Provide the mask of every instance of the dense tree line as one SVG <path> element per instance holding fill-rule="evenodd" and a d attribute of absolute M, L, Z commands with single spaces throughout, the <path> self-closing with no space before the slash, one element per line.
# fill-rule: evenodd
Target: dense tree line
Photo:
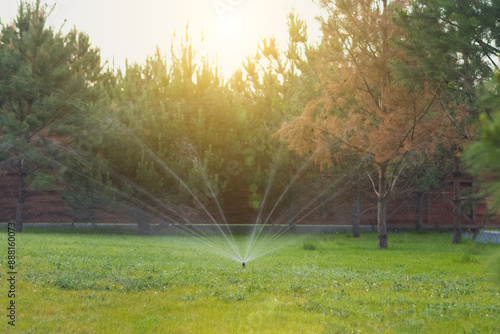
<path fill-rule="evenodd" d="M 195 52 L 187 29 L 179 44 L 173 44 L 169 54 L 159 50 L 141 63 L 129 63 L 117 71 L 101 61 L 98 48 L 92 47 L 88 36 L 73 29 L 66 35 L 45 24 L 50 11 L 37 0 L 33 5 L 22 1 L 15 22 L 2 25 L 0 48 L 0 167 L 15 170 L 20 179 L 16 219 L 17 230 L 22 230 L 23 210 L 28 186 L 58 189 L 76 221 L 94 221 L 99 208 L 115 209 L 135 218 L 142 233 L 148 233 L 152 219 L 168 223 L 208 222 L 207 212 L 217 221 L 224 219 L 217 204 L 239 206 L 243 212 L 256 214 L 266 223 L 265 217 L 284 218 L 283 223 L 293 224 L 309 213 L 298 208 L 310 203 L 309 211 L 327 205 L 332 198 L 353 206 L 354 236 L 359 236 L 360 201 L 371 191 L 377 199 L 379 248 L 387 248 L 387 202 L 403 192 L 414 192 L 419 199 L 431 185 L 428 181 L 452 175 L 454 181 L 455 243 L 461 240 L 460 218 L 464 205 L 460 192 L 461 152 L 482 135 L 483 140 L 468 149 L 466 165 L 475 174 L 486 177 L 489 193 L 497 193 L 496 172 L 487 152 L 498 149 L 497 116 L 494 112 L 499 87 L 487 82 L 498 67 L 500 5 L 493 1 L 398 0 L 320 1 L 323 39 L 317 46 L 308 43 L 306 23 L 292 12 L 287 18 L 289 37 L 286 47 L 280 47 L 273 37 L 263 38 L 254 55 L 249 55 L 230 79 L 222 78 L 217 65 Z M 498 207 L 498 197 L 493 197 L 491 209 Z"/>

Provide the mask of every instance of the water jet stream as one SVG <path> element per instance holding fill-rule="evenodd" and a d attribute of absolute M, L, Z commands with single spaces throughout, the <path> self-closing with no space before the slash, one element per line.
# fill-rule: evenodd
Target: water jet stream
<path fill-rule="evenodd" d="M 187 191 L 196 203 L 208 217 L 211 222 L 223 236 L 225 243 L 213 236 L 172 207 L 173 205 L 159 199 L 129 179 L 117 173 L 113 174 L 114 178 L 127 185 L 146 198 L 150 204 L 114 187 L 109 186 L 109 190 L 113 191 L 118 197 L 135 206 L 153 213 L 177 227 L 182 229 L 198 238 L 204 243 L 226 257 L 241 262 L 243 269 L 247 262 L 268 253 L 267 249 L 280 237 L 293 226 L 307 217 L 313 212 L 333 198 L 328 198 L 312 208 L 313 204 L 336 184 L 346 177 L 346 175 L 336 180 L 312 199 L 308 204 L 304 206 L 286 222 L 286 226 L 271 234 L 266 234 L 265 238 L 261 238 L 263 230 L 290 189 L 312 162 L 315 153 L 324 148 L 318 147 L 300 167 L 281 193 L 264 220 L 263 219 L 264 210 L 268 203 L 271 189 L 273 185 L 280 162 L 279 160 L 283 147 L 282 142 L 272 161 L 263 198 L 244 252 L 242 252 L 236 243 L 232 230 L 228 223 L 206 170 L 202 167 L 201 159 L 195 149 L 188 143 L 187 147 L 191 156 L 194 156 L 193 165 L 199 172 L 215 204 L 222 223 L 218 222 L 199 198 L 183 179 L 129 129 L 122 123 L 114 119 L 108 114 L 102 112 L 92 104 L 82 100 L 71 100 L 68 94 L 60 90 L 57 98 L 68 97 L 76 110 L 81 110 L 87 115 L 90 111 L 106 124 L 105 125 L 118 130 L 148 156 L 155 164 L 172 177 Z M 97 159 L 89 154 L 75 151 L 72 152 L 79 154 L 86 159 Z M 78 119 L 82 116 L 76 112 L 64 120 Z M 2 147 L 7 149 L 16 143 L 11 141 L 2 143 Z M 92 182 L 97 182 L 88 176 L 77 172 L 79 176 L 88 178 Z M 61 149 L 69 149 L 69 146 L 61 145 Z M 63 166 L 58 160 L 53 162 Z M 176 220 L 184 222 L 176 225 Z M 351 171 L 359 169 L 360 164 Z M 225 241 L 230 246 L 228 251 Z"/>

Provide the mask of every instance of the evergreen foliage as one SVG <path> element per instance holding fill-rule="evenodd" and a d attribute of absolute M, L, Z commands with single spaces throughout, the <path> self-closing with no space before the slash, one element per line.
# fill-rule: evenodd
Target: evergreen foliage
<path fill-rule="evenodd" d="M 14 25 L 2 25 L 0 47 L 0 129 L 1 133 L 0 144 L 4 151 L 2 165 L 15 170 L 19 177 L 19 190 L 16 217 L 16 229 L 21 232 L 28 184 L 28 176 L 35 172 L 50 172 L 57 169 L 57 163 L 71 144 L 93 141 L 95 133 L 89 120 L 93 113 L 94 105 L 99 98 L 99 82 L 102 69 L 98 50 L 91 47 L 88 36 L 73 29 L 66 36 L 45 25 L 49 9 L 38 0 L 33 4 L 22 1 Z"/>
<path fill-rule="evenodd" d="M 484 94 L 484 102 L 487 106 L 487 112 L 481 114 L 480 118 L 481 124 L 479 140 L 469 145 L 464 153 L 463 158 L 467 165 L 470 172 L 478 177 L 484 184 L 484 189 L 491 213 L 497 213 L 500 209 L 500 111 L 500 73 L 497 73 L 491 81 L 483 93 Z"/>
<path fill-rule="evenodd" d="M 405 32 L 404 39 L 394 39 L 393 42 L 404 51 L 409 61 L 406 65 L 399 62 L 393 62 L 397 79 L 407 87 L 422 86 L 428 87 L 429 94 L 437 101 L 437 112 L 446 116 L 453 131 L 440 133 L 438 142 L 453 153 L 443 155 L 451 157 L 444 166 L 451 166 L 454 192 L 453 198 L 454 212 L 454 244 L 461 241 L 461 221 L 464 209 L 460 186 L 463 168 L 460 164 L 460 152 L 475 136 L 474 128 L 478 125 L 478 117 L 483 108 L 477 94 L 479 86 L 492 75 L 494 69 L 498 68 L 496 57 L 499 53 L 500 29 L 497 22 L 500 12 L 500 4 L 494 1 L 479 1 L 420 0 L 411 2 L 411 7 L 405 10 L 400 9 L 392 16 L 396 23 Z"/>

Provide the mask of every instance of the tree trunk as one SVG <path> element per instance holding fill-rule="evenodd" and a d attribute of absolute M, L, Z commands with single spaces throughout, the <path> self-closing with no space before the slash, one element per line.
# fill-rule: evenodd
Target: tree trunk
<path fill-rule="evenodd" d="M 485 226 L 489 223 L 490 219 L 494 217 L 495 215 L 496 214 L 491 214 L 487 208 L 487 211 L 486 211 L 483 219 L 481 224 L 477 228 L 473 230 L 473 240 L 475 241 L 477 236 L 480 232 L 484 226 Z"/>
<path fill-rule="evenodd" d="M 378 201 L 377 202 L 377 214 L 378 232 L 379 248 L 383 249 L 387 248 L 387 207 L 387 186 L 386 182 L 387 164 L 383 163 L 378 165 L 379 173 Z"/>
<path fill-rule="evenodd" d="M 416 192 L 417 201 L 417 205 L 416 206 L 415 211 L 417 218 L 416 225 L 416 229 L 419 230 L 421 229 L 423 225 L 422 220 L 422 209 L 424 194 L 425 193 L 421 191 L 417 191 L 419 192 Z"/>
<path fill-rule="evenodd" d="M 152 215 L 146 211 L 141 208 L 137 207 L 130 207 L 131 215 L 136 222 L 137 224 L 137 230 L 139 235 L 150 235 L 152 234 L 151 225 Z"/>
<path fill-rule="evenodd" d="M 23 222 L 24 208 L 27 195 L 26 183 L 26 179 L 27 175 L 23 172 L 22 171 L 19 175 L 20 179 L 19 184 L 18 195 L 17 208 L 16 206 L 15 228 L 16 232 L 22 232 L 23 228 Z"/>
<path fill-rule="evenodd" d="M 352 227 L 353 237 L 355 238 L 359 238 L 360 236 L 360 195 L 358 191 L 357 191 L 353 204 L 353 222 Z"/>
<path fill-rule="evenodd" d="M 379 248 L 383 249 L 387 248 L 387 201 L 387 162 L 378 164 L 379 178 L 378 192 L 377 211 L 378 234 Z M 389 17 L 387 7 L 387 0 L 382 1 L 383 6 L 382 29 L 382 49 L 381 60 L 382 66 L 386 67 L 388 62 L 388 57 L 389 37 L 388 33 Z M 384 67 L 384 72 L 382 77 L 381 88 L 380 106 L 382 111 L 386 112 L 385 100 L 384 96 L 389 88 L 389 71 Z"/>
<path fill-rule="evenodd" d="M 453 178 L 453 192 L 454 196 L 453 201 L 454 208 L 453 213 L 453 239 L 452 243 L 456 244 L 460 243 L 462 235 L 461 226 L 461 202 L 460 198 L 461 194 L 460 189 L 460 180 L 461 176 L 460 163 L 460 158 L 457 151 L 454 157 Z"/>

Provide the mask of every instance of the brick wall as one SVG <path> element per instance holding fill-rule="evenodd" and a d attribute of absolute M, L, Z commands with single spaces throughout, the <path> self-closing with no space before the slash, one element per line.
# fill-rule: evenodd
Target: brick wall
<path fill-rule="evenodd" d="M 332 201 L 325 204 L 313 211 L 307 209 L 294 217 L 311 199 L 303 198 L 293 207 L 276 210 L 269 222 L 273 224 L 284 224 L 296 222 L 300 224 L 327 225 L 350 225 L 352 221 L 352 210 L 349 203 Z M 25 206 L 25 222 L 56 223 L 68 223 L 73 221 L 70 208 L 65 206 L 58 191 L 41 191 L 29 190 Z M 440 189 L 431 191 L 424 194 L 421 207 L 422 227 L 427 228 L 449 228 L 453 226 L 453 191 L 451 179 Z M 225 216 L 229 224 L 248 224 L 254 222 L 257 213 L 248 206 L 249 191 L 244 189 L 232 193 L 224 199 L 222 207 Z M 412 228 L 416 226 L 417 220 L 416 208 L 417 204 L 417 196 L 411 193 L 400 198 L 389 202 L 387 210 L 389 227 L 403 227 Z M 0 174 L 0 222 L 12 221 L 15 217 L 17 198 L 18 178 L 15 173 L 2 170 Z M 361 225 L 376 225 L 376 200 L 371 193 L 362 200 L 361 213 Z M 462 227 L 469 228 L 480 225 L 484 219 L 485 203 L 481 203 L 462 217 Z M 127 212 L 120 213 L 99 211 L 97 215 L 99 222 L 108 223 L 130 223 L 134 221 Z M 204 213 L 184 204 L 190 210 L 182 209 L 177 211 L 187 212 L 194 217 L 205 217 Z M 209 209 L 218 222 L 222 221 L 216 207 L 212 205 Z M 471 179 L 464 178 L 461 187 L 465 189 L 473 184 Z M 500 219 L 496 217 L 488 225 L 500 228 Z M 270 211 L 270 207 L 263 211 L 263 217 L 267 217 Z M 154 221 L 159 222 L 162 218 L 156 217 Z"/>

